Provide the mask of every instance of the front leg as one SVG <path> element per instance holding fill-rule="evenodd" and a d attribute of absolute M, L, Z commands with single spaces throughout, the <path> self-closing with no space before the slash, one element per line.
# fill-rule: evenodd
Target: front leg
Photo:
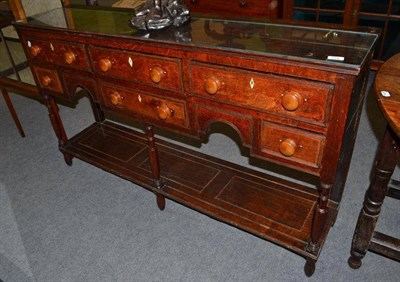
<path fill-rule="evenodd" d="M 146 125 L 146 134 L 148 141 L 148 146 L 150 165 L 151 166 L 152 174 L 155 184 L 158 189 L 158 190 L 162 189 L 162 184 L 160 176 L 160 167 L 159 162 L 158 151 L 156 146 L 155 139 L 153 131 L 153 126 L 149 125 Z M 156 192 L 157 202 L 157 204 L 160 210 L 164 210 L 165 206 L 165 197 L 162 195 Z"/>
<path fill-rule="evenodd" d="M 305 273 L 307 277 L 311 277 L 314 273 L 315 272 L 315 268 L 316 260 L 309 258 L 308 259 L 307 257 L 306 262 L 304 269 Z"/>
<path fill-rule="evenodd" d="M 63 146 L 67 143 L 68 139 L 63 126 L 62 121 L 59 114 L 59 109 L 55 101 L 54 97 L 53 97 L 49 95 L 44 95 L 44 100 L 48 109 L 49 115 L 50 120 L 54 131 L 58 139 L 59 146 Z M 65 161 L 68 165 L 72 165 L 72 157 L 71 155 L 67 153 L 63 153 Z"/>
<path fill-rule="evenodd" d="M 321 180 L 319 191 L 319 196 L 317 204 L 315 208 L 311 230 L 311 239 L 308 246 L 307 250 L 314 254 L 318 253 L 320 246 L 320 240 L 326 225 L 326 221 L 328 212 L 328 202 L 331 189 L 333 185 L 324 183 Z"/>
<path fill-rule="evenodd" d="M 309 243 L 307 247 L 307 251 L 315 255 L 317 254 L 321 246 L 320 241 L 324 230 L 326 226 L 327 217 L 328 213 L 328 202 L 331 189 L 333 185 L 331 184 L 327 184 L 321 181 L 319 189 L 319 196 L 317 204 L 316 203 L 311 229 L 311 236 Z M 316 259 L 307 258 L 304 270 L 307 277 L 312 276 L 315 270 Z"/>

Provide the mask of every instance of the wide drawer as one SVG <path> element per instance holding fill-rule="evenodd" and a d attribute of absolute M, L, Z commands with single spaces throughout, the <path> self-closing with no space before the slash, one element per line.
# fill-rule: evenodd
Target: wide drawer
<path fill-rule="evenodd" d="M 74 44 L 56 41 L 48 40 L 50 41 L 44 41 L 37 39 L 30 39 L 25 42 L 27 46 L 29 51 L 29 56 L 37 60 L 58 65 L 81 69 L 84 70 L 89 70 L 89 63 L 87 55 L 84 46 L 80 44 Z"/>
<path fill-rule="evenodd" d="M 42 68 L 37 66 L 33 66 L 33 72 L 37 79 L 38 83 L 41 88 L 55 92 L 59 94 L 63 94 L 63 90 L 60 79 L 56 70 L 54 69 Z"/>
<path fill-rule="evenodd" d="M 142 92 L 115 86 L 103 83 L 100 84 L 100 85 L 103 104 L 109 109 L 115 112 L 119 112 L 125 115 L 136 117 L 140 117 L 146 119 L 150 119 L 158 124 L 170 124 L 181 127 L 187 128 L 189 123 L 186 114 L 186 109 L 184 101 L 179 101 L 155 97 L 147 93 Z"/>
<path fill-rule="evenodd" d="M 198 96 L 242 107 L 246 107 L 260 111 L 265 112 L 278 114 L 304 120 L 308 120 L 314 123 L 325 124 L 329 115 L 333 86 L 327 83 L 310 81 L 303 79 L 292 78 L 284 76 L 247 71 L 228 67 L 213 66 L 195 62 L 190 63 L 190 75 L 192 92 Z"/>
<path fill-rule="evenodd" d="M 318 168 L 320 165 L 322 155 L 325 143 L 325 138 L 324 136 L 307 132 L 267 122 L 261 122 L 260 141 L 260 154 L 267 157 L 272 156 L 278 157 L 284 160 L 290 160 L 291 162 L 300 163 L 307 166 Z"/>
<path fill-rule="evenodd" d="M 118 51 L 104 48 L 90 47 L 90 53 L 93 61 L 94 71 L 103 75 L 112 76 L 131 81 L 136 81 L 143 84 L 159 87 L 167 89 L 178 90 L 182 90 L 182 83 L 180 61 L 179 59 L 175 59 L 143 54 L 138 52 Z"/>

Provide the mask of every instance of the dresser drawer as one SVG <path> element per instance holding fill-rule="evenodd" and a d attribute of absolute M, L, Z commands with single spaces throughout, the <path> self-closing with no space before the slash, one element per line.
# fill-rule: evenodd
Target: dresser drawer
<path fill-rule="evenodd" d="M 260 154 L 263 156 L 273 156 L 289 160 L 293 162 L 300 163 L 312 167 L 319 168 L 325 143 L 325 137 L 321 135 L 311 133 L 287 127 L 281 126 L 267 122 L 261 122 L 260 141 Z"/>
<path fill-rule="evenodd" d="M 96 48 L 94 47 L 89 50 L 93 61 L 94 70 L 99 74 L 120 78 L 131 81 L 136 81 L 143 84 L 159 87 L 167 89 L 178 90 L 182 90 L 182 83 L 180 61 L 181 60 L 142 54 L 142 53 L 122 51 L 117 51 L 104 48 Z"/>
<path fill-rule="evenodd" d="M 40 87 L 44 89 L 50 90 L 57 93 L 62 94 L 63 94 L 63 90 L 59 76 L 56 70 L 54 69 L 41 68 L 41 67 L 34 66 L 33 68 L 33 72 L 36 77 Z"/>
<path fill-rule="evenodd" d="M 126 115 L 137 117 L 149 118 L 159 124 L 170 124 L 181 127 L 187 128 L 189 123 L 186 114 L 185 102 L 167 99 L 163 99 L 141 92 L 113 86 L 114 85 L 101 84 L 101 89 L 103 104 L 109 109 L 115 112 L 120 112 Z"/>
<path fill-rule="evenodd" d="M 259 111 L 273 113 L 318 123 L 325 124 L 329 113 L 333 87 L 330 83 L 316 82 L 277 75 L 246 71 L 227 67 L 210 66 L 206 64 L 196 63 L 190 63 L 190 75 L 192 91 L 195 95 L 222 102 L 258 110 Z"/>
<path fill-rule="evenodd" d="M 79 44 L 74 44 L 56 41 L 44 41 L 36 39 L 30 39 L 25 42 L 28 48 L 30 57 L 37 60 L 58 65 L 65 66 L 85 70 L 89 70 L 89 63 L 85 49 L 83 45 Z"/>

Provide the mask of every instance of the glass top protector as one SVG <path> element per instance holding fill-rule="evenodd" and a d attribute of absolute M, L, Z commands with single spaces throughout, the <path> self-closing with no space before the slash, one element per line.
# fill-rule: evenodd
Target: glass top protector
<path fill-rule="evenodd" d="M 137 38 L 162 42 L 214 48 L 230 51 L 236 51 L 257 54 L 266 54 L 278 57 L 291 58 L 307 61 L 311 61 L 335 65 L 343 65 L 351 67 L 356 67 L 361 65 L 377 39 L 378 35 L 373 33 L 298 26 L 281 24 L 237 21 L 218 19 L 198 18 L 192 17 L 190 23 L 178 28 L 174 27 L 150 32 L 135 29 L 130 22 L 134 15 L 134 11 L 106 10 L 67 8 L 59 8 L 30 18 L 27 23 L 17 23 L 53 28 L 63 28 L 80 32 L 90 32 L 102 34 L 110 34 L 130 38 Z"/>

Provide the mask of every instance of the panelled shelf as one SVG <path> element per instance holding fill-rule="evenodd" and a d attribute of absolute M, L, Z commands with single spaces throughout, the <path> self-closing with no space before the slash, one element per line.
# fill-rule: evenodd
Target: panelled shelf
<path fill-rule="evenodd" d="M 95 123 L 69 140 L 66 145 L 61 147 L 61 151 L 135 183 L 145 188 L 221 221 L 237 227 L 289 249 L 307 258 L 317 259 L 319 253 L 315 254 L 306 251 L 307 245 L 310 239 L 312 217 L 318 197 L 317 191 L 311 188 L 249 169 L 161 140 L 156 141 L 159 155 L 162 181 L 164 185 L 162 189 L 157 188 L 152 176 L 148 155 L 147 140 L 145 135 L 128 128 L 109 121 Z M 329 218 L 320 243 L 323 244 L 336 213 L 335 208 L 331 207 L 329 214 Z"/>

